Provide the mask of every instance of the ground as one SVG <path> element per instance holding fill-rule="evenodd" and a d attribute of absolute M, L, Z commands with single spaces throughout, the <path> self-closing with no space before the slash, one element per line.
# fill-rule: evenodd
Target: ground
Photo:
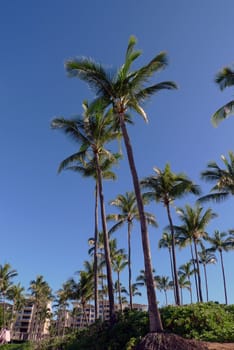
<path fill-rule="evenodd" d="M 148 333 L 142 340 L 135 348 L 135 350 L 234 350 L 234 343 L 219 343 L 203 342 L 192 340 L 185 339 L 179 336 L 174 334 L 160 333 Z"/>
<path fill-rule="evenodd" d="M 234 343 L 207 343 L 208 349 L 211 350 L 234 350 Z"/>

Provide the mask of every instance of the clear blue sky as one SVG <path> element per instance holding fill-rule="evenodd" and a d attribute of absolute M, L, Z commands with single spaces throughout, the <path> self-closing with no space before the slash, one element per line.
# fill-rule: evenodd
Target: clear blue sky
<path fill-rule="evenodd" d="M 138 39 L 138 46 L 144 53 L 138 61 L 139 66 L 145 63 L 162 50 L 168 51 L 169 67 L 158 75 L 157 80 L 173 80 L 179 84 L 179 91 L 163 91 L 153 98 L 146 106 L 150 121 L 147 126 L 140 117 L 136 117 L 135 126 L 129 128 L 140 178 L 152 174 L 153 166 L 164 167 L 166 162 L 170 162 L 173 171 L 186 173 L 201 185 L 205 194 L 210 187 L 199 180 L 200 172 L 205 168 L 208 161 L 214 160 L 220 163 L 220 155 L 234 149 L 233 129 L 234 119 L 230 118 L 216 129 L 210 124 L 210 116 L 215 110 L 233 97 L 233 89 L 220 92 L 214 81 L 214 76 L 220 68 L 234 62 L 234 46 L 232 42 L 234 29 L 233 15 L 234 1 L 201 0 L 193 1 L 182 0 L 112 1 L 47 0 L 35 1 L 24 0 L 20 1 L 5 1 L 1 2 L 0 25 L 1 64 L 0 69 L 0 110 L 1 120 L 0 137 L 1 161 L 0 202 L 1 264 L 8 262 L 19 272 L 18 278 L 27 289 L 31 280 L 41 273 L 55 291 L 76 271 L 82 269 L 82 262 L 89 257 L 87 239 L 93 235 L 93 183 L 69 172 L 57 175 L 56 171 L 61 160 L 76 150 L 76 146 L 57 131 L 50 130 L 50 122 L 54 116 L 70 117 L 81 113 L 81 101 L 93 95 L 83 82 L 68 78 L 64 70 L 64 60 L 76 56 L 90 56 L 108 66 L 116 67 L 122 64 L 129 36 L 133 33 Z M 153 264 L 158 274 L 169 275 L 168 251 L 158 251 L 157 243 L 167 222 L 164 209 L 153 203 L 148 209 L 157 215 L 159 228 L 150 231 Z M 133 190 L 127 162 L 125 158 L 117 169 L 118 179 L 115 183 L 105 182 L 106 202 L 127 191 Z M 234 198 L 213 207 L 220 215 L 207 229 L 211 235 L 215 229 L 226 230 L 234 226 L 233 210 Z M 210 286 L 210 299 L 223 302 L 223 294 L 220 265 L 207 267 Z M 134 278 L 143 267 L 139 228 L 136 224 L 133 235 Z M 226 271 L 229 301 L 234 304 L 233 252 L 224 255 Z M 178 265 L 188 261 L 190 254 L 186 251 L 178 251 Z M 116 233 L 120 247 L 126 246 L 126 231 Z M 160 303 L 164 302 L 163 295 L 159 295 Z M 189 199 L 185 201 L 193 204 L 194 198 Z M 112 208 L 107 207 L 107 213 L 113 212 Z M 188 299 L 188 294 L 185 290 L 184 297 Z M 174 214 L 175 223 L 179 222 Z"/>

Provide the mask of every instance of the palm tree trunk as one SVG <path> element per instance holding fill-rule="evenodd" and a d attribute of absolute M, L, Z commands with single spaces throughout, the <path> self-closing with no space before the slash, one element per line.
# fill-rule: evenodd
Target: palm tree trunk
<path fill-rule="evenodd" d="M 209 298 L 208 293 L 208 287 L 207 274 L 206 269 L 206 265 L 204 262 L 203 266 L 205 279 L 206 293 L 206 297 L 208 303 Z"/>
<path fill-rule="evenodd" d="M 99 163 L 98 153 L 96 152 L 94 153 L 96 162 L 97 170 L 98 182 L 99 190 L 100 206 L 103 231 L 105 256 L 106 267 L 107 273 L 107 281 L 108 289 L 109 301 L 110 323 L 113 324 L 115 323 L 114 296 L 112 276 L 111 263 L 110 253 L 109 240 L 106 222 L 106 218 L 104 200 L 103 190 L 102 183 L 102 176 L 101 169 Z"/>
<path fill-rule="evenodd" d="M 190 294 L 190 302 L 192 305 L 193 300 L 192 302 L 192 289 L 191 285 L 192 287 L 191 280 L 190 276 L 189 274 L 188 278 L 190 286 L 190 290 L 189 288 Z"/>
<path fill-rule="evenodd" d="M 131 225 L 132 227 L 131 222 L 128 222 L 128 264 L 129 282 L 129 296 L 130 310 L 134 309 L 133 308 L 132 295 L 132 278 L 131 261 Z"/>
<path fill-rule="evenodd" d="M 171 216 L 169 204 L 168 203 L 166 204 L 167 214 L 168 216 L 171 233 L 172 239 L 172 251 L 173 265 L 174 279 L 175 297 L 175 301 L 176 305 L 180 305 L 180 298 L 179 287 L 177 269 L 176 263 L 175 244 L 175 237 L 173 224 Z"/>
<path fill-rule="evenodd" d="M 141 229 L 141 233 L 144 261 L 145 271 L 147 294 L 149 310 L 149 314 L 150 332 L 162 332 L 163 328 L 159 311 L 157 306 L 156 295 L 153 276 L 151 259 L 149 238 L 148 236 L 147 225 L 144 210 L 143 202 L 141 194 L 139 182 L 134 159 L 133 154 L 132 148 L 126 126 L 124 120 L 124 113 L 123 111 L 119 113 L 119 119 L 125 145 L 132 177 L 136 198 L 139 213 Z"/>
<path fill-rule="evenodd" d="M 117 271 L 118 291 L 119 303 L 121 314 L 123 310 L 122 303 L 121 291 L 120 282 L 120 273 L 121 272 Z"/>
<path fill-rule="evenodd" d="M 95 193 L 95 223 L 94 242 L 94 292 L 95 320 L 97 320 L 98 319 L 99 311 L 98 289 L 98 254 L 97 250 L 98 246 L 98 191 L 98 183 L 96 180 Z"/>
<path fill-rule="evenodd" d="M 203 302 L 202 292 L 201 283 L 201 277 L 199 263 L 197 248 L 196 240 L 195 239 L 193 240 L 194 244 L 195 253 L 196 261 L 197 269 L 198 285 L 199 298 L 200 302 Z"/>
<path fill-rule="evenodd" d="M 175 282 L 174 277 L 173 267 L 172 254 L 171 247 L 168 248 L 169 252 L 169 255 L 171 270 L 172 279 L 173 283 L 173 288 L 174 298 L 176 301 L 175 289 L 174 280 Z"/>
<path fill-rule="evenodd" d="M 191 255 L 193 264 L 194 272 L 194 277 L 196 290 L 197 298 L 197 302 L 199 302 L 199 297 L 198 288 L 197 275 L 197 271 L 195 263 L 195 260 L 193 252 L 192 244 L 190 244 L 191 251 Z"/>
<path fill-rule="evenodd" d="M 221 249 L 219 252 L 220 253 L 221 263 L 222 270 L 223 280 L 224 287 L 225 301 L 226 306 L 228 303 L 227 296 L 226 281 L 224 269 L 223 256 Z"/>

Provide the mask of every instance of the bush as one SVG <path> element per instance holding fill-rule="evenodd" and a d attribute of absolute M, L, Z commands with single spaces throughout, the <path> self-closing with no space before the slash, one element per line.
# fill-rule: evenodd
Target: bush
<path fill-rule="evenodd" d="M 201 303 L 178 307 L 172 306 L 168 306 L 161 309 L 161 315 L 163 324 L 165 329 L 170 332 L 175 333 L 184 337 L 208 341 L 229 342 L 234 342 L 234 306 L 230 307 L 226 307 L 218 304 L 209 302 L 211 303 Z"/>

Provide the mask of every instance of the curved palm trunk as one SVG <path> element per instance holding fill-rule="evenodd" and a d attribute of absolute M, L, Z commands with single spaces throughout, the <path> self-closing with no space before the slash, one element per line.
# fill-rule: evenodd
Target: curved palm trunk
<path fill-rule="evenodd" d="M 201 283 L 201 278 L 199 262 L 197 248 L 196 240 L 195 239 L 193 240 L 194 244 L 195 253 L 197 269 L 198 285 L 198 290 L 199 298 L 200 302 L 203 302 L 202 292 Z"/>
<path fill-rule="evenodd" d="M 225 301 L 226 306 L 228 303 L 227 296 L 226 281 L 224 269 L 223 257 L 222 250 L 220 250 L 219 253 L 220 253 L 221 263 L 222 270 L 223 280 L 224 287 Z"/>
<path fill-rule="evenodd" d="M 175 297 L 175 301 L 176 305 L 180 305 L 180 298 L 179 287 L 177 269 L 176 263 L 175 244 L 175 237 L 173 224 L 171 216 L 169 204 L 168 203 L 166 204 L 167 214 L 168 216 L 171 233 L 172 239 L 172 251 L 173 265 L 174 279 Z"/>
<path fill-rule="evenodd" d="M 96 162 L 98 179 L 99 193 L 100 202 L 101 214 L 102 224 L 103 230 L 104 244 L 105 258 L 107 274 L 107 281 L 108 289 L 109 301 L 110 323 L 114 324 L 115 320 L 114 299 L 113 282 L 112 277 L 111 262 L 110 253 L 109 240 L 106 222 L 106 218 L 104 200 L 103 190 L 102 183 L 102 176 L 101 169 L 99 163 L 99 158 L 97 153 L 95 151 L 95 158 Z"/>
<path fill-rule="evenodd" d="M 94 295 L 95 317 L 96 321 L 98 319 L 99 311 L 98 289 L 98 254 L 97 250 L 98 244 L 98 192 L 99 194 L 98 187 L 98 183 L 96 180 L 95 193 L 95 223 L 94 242 Z"/>
<path fill-rule="evenodd" d="M 207 264 L 203 263 L 204 274 L 205 278 L 206 293 L 206 297 L 208 303 L 209 298 L 208 293 L 208 283 L 207 276 L 206 265 Z"/>
<path fill-rule="evenodd" d="M 128 223 L 128 264 L 129 282 L 129 297 L 130 309 L 131 311 L 133 307 L 132 296 L 132 278 L 131 261 L 131 230 L 132 224 L 130 220 Z"/>
<path fill-rule="evenodd" d="M 119 114 L 119 119 L 125 145 L 132 177 L 137 203 L 139 213 L 141 229 L 141 234 L 143 251 L 144 259 L 145 272 L 147 293 L 149 312 L 150 332 L 162 332 L 163 328 L 161 320 L 159 311 L 157 305 L 152 268 L 149 240 L 146 221 L 143 204 L 138 177 L 134 160 L 132 148 L 126 126 L 124 120 L 124 114 L 122 110 Z"/>

